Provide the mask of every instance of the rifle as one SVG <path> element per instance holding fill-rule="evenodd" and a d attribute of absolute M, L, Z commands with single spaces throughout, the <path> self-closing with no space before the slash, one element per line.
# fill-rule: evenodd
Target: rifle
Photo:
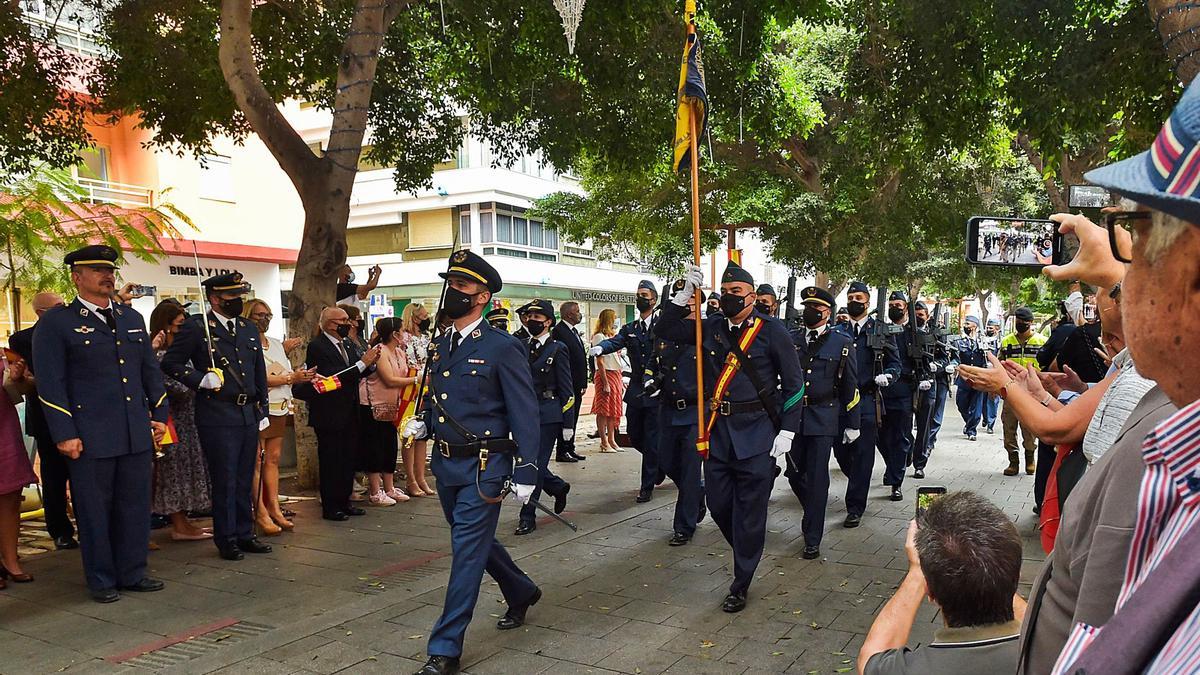
<path fill-rule="evenodd" d="M 883 374 L 884 368 L 883 364 L 890 336 L 902 332 L 902 328 L 893 324 L 889 324 L 883 319 L 886 315 L 888 288 L 880 285 L 877 289 L 877 296 L 875 314 L 875 322 L 866 342 L 874 354 L 874 377 Z M 883 415 L 882 394 L 880 388 L 876 385 L 875 405 L 876 417 L 876 426 L 881 428 Z"/>
<path fill-rule="evenodd" d="M 910 285 L 908 289 L 908 310 L 909 320 L 905 329 L 909 335 L 909 339 L 906 356 L 911 360 L 914 376 L 918 385 L 922 379 L 921 374 L 932 375 L 931 364 L 934 359 L 934 350 L 937 339 L 931 327 L 924 331 L 917 330 L 916 323 L 915 306 L 916 300 L 913 296 L 913 290 Z M 927 417 L 931 410 L 930 406 L 922 406 L 923 393 L 917 386 L 912 393 L 914 414 L 921 417 Z M 906 467 L 911 466 L 914 446 L 916 442 L 924 442 L 914 437 L 913 445 L 910 445 L 906 458 Z M 940 300 L 934 309 L 940 310 Z M 922 407 L 927 409 L 922 411 Z"/>
<path fill-rule="evenodd" d="M 800 316 L 800 311 L 795 308 L 795 298 L 797 291 L 797 277 L 793 274 L 788 277 L 786 301 L 782 319 L 789 330 L 799 330 L 802 328 Z"/>

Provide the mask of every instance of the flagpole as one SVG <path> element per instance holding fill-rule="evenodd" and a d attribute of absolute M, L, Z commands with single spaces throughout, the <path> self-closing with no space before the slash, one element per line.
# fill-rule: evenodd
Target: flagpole
<path fill-rule="evenodd" d="M 698 112 L 694 103 L 690 103 L 691 109 L 689 116 L 690 132 L 691 182 L 693 247 L 693 262 L 699 268 L 701 251 L 700 242 L 700 218 L 698 184 L 698 139 L 697 118 Z M 698 446 L 703 444 L 706 431 L 704 398 L 705 392 L 703 372 L 704 354 L 702 343 L 702 311 L 701 290 L 698 286 L 695 290 L 695 338 L 696 354 Z M 698 447 L 701 454 L 707 455 L 707 447 Z"/>

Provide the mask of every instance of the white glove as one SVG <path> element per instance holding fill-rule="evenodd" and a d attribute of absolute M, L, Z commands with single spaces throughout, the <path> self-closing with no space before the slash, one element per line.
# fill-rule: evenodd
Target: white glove
<path fill-rule="evenodd" d="M 889 374 L 880 374 L 875 377 L 874 380 L 878 387 L 885 387 L 889 386 L 892 380 L 892 376 Z"/>
<path fill-rule="evenodd" d="M 848 445 L 854 443 L 859 438 L 861 433 L 859 429 L 848 429 L 850 428 L 844 430 L 843 437 L 843 444 Z"/>
<path fill-rule="evenodd" d="M 216 373 L 208 372 L 204 376 L 199 384 L 199 388 L 204 389 L 215 390 L 220 389 L 221 385 L 220 377 Z"/>
<path fill-rule="evenodd" d="M 269 417 L 265 417 L 259 422 L 258 429 L 260 431 L 267 429 L 270 425 L 270 421 Z"/>
<path fill-rule="evenodd" d="M 918 387 L 919 391 L 927 391 L 931 389 L 933 384 L 933 380 L 923 380 L 919 382 Z"/>
<path fill-rule="evenodd" d="M 401 436 L 407 439 L 420 440 L 427 438 L 427 429 L 424 421 L 415 417 L 408 420 L 405 424 Z"/>
<path fill-rule="evenodd" d="M 563 429 L 562 438 L 564 442 L 569 442 L 573 441 L 574 435 L 575 433 L 573 429 Z"/>
<path fill-rule="evenodd" d="M 512 494 L 515 500 L 524 505 L 529 503 L 536 486 L 516 483 L 512 483 Z"/>
<path fill-rule="evenodd" d="M 688 270 L 684 277 L 684 287 L 671 297 L 671 302 L 676 305 L 682 307 L 686 307 L 689 299 L 695 295 L 695 290 L 703 284 L 703 272 L 699 265 L 688 265 Z"/>
<path fill-rule="evenodd" d="M 945 372 L 951 375 L 955 374 L 958 365 L 953 364 L 949 364 L 945 366 Z"/>
<path fill-rule="evenodd" d="M 589 356 L 594 357 L 602 355 L 603 351 L 603 346 L 597 345 L 590 348 L 588 352 Z"/>
<path fill-rule="evenodd" d="M 780 430 L 774 440 L 770 453 L 773 458 L 777 458 L 785 454 L 791 450 L 795 433 L 785 430 Z"/>

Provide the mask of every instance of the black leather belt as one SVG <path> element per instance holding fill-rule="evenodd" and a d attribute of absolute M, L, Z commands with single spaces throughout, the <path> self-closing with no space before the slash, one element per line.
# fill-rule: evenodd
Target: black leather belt
<path fill-rule="evenodd" d="M 819 400 L 811 399 L 807 396 L 802 397 L 802 406 L 807 407 L 818 405 L 824 405 L 833 402 L 836 397 L 834 396 L 830 396 Z"/>
<path fill-rule="evenodd" d="M 553 390 L 547 390 L 540 393 L 540 398 L 544 400 L 552 400 L 556 399 L 556 392 Z"/>
<path fill-rule="evenodd" d="M 672 403 L 673 407 L 677 410 L 684 410 L 688 408 L 696 405 L 696 399 L 687 399 L 685 398 L 676 400 Z"/>
<path fill-rule="evenodd" d="M 237 394 L 225 393 L 224 390 L 218 390 L 210 394 L 211 398 L 224 402 L 232 403 L 237 406 L 245 406 L 251 403 L 248 394 L 242 393 Z"/>
<path fill-rule="evenodd" d="M 714 402 L 712 407 L 714 412 L 723 416 L 758 412 L 764 409 L 761 401 L 732 402 L 727 400 L 723 400 L 719 402 Z"/>
<path fill-rule="evenodd" d="M 436 441 L 435 446 L 440 454 L 446 458 L 464 458 L 485 457 L 489 453 L 515 453 L 518 445 L 511 439 L 488 439 L 458 444 L 451 443 L 440 440 Z"/>

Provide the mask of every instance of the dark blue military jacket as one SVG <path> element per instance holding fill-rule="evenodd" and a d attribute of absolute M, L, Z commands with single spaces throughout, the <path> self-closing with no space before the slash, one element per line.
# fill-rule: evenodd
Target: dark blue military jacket
<path fill-rule="evenodd" d="M 766 322 L 747 352 L 748 359 L 764 388 L 767 400 L 781 410 L 780 418 L 782 429 L 798 433 L 801 426 L 799 398 L 803 383 L 799 362 L 789 332 L 781 321 L 754 311 L 746 322 Z M 725 416 L 718 415 L 716 424 L 725 428 L 733 446 L 732 458 L 744 459 L 768 452 L 777 433 L 765 409 L 754 412 Z M 730 357 L 732 336 L 725 316 L 715 315 L 703 320 L 703 346 L 705 353 L 705 370 L 713 373 L 711 381 L 706 375 L 706 396 L 711 398 L 717 377 Z M 668 302 L 664 307 L 656 327 L 656 334 L 673 341 L 685 343 L 694 340 L 694 322 L 685 318 L 688 309 Z M 748 403 L 760 401 L 750 376 L 739 367 L 723 400 L 735 403 Z M 717 450 L 715 443 L 710 449 Z"/>
<path fill-rule="evenodd" d="M 551 337 L 535 351 L 531 351 L 529 359 L 535 394 L 538 400 L 540 420 L 541 425 L 562 423 L 564 413 L 575 405 L 572 376 L 568 347 Z M 526 350 L 531 349 L 527 342 Z"/>
<path fill-rule="evenodd" d="M 432 398 L 462 426 L 481 440 L 511 438 L 517 443 L 516 457 L 510 454 L 492 454 L 482 475 L 478 475 L 478 458 L 446 458 L 434 448 L 432 463 L 439 482 L 451 486 L 463 486 L 486 480 L 499 480 L 511 474 L 515 483 L 535 485 L 537 472 L 536 460 L 540 445 L 539 408 L 534 391 L 527 346 L 505 332 L 494 328 L 484 321 L 465 337 L 450 356 L 451 339 L 449 331 L 430 345 L 428 389 L 423 407 L 426 425 L 431 437 L 457 445 L 472 440 L 463 436 L 446 418 L 441 409 L 434 405 Z"/>
<path fill-rule="evenodd" d="M 694 426 L 697 422 L 696 404 L 697 405 L 696 361 L 694 343 L 679 343 L 659 337 L 655 341 L 651 360 L 647 366 L 647 376 L 659 378 L 661 392 L 656 399 L 660 405 L 662 419 L 672 426 Z M 712 368 L 705 370 L 706 384 L 714 376 Z"/>
<path fill-rule="evenodd" d="M 203 426 L 236 426 L 256 424 L 267 415 L 268 399 L 265 362 L 257 328 L 241 317 L 235 318 L 235 335 L 230 334 L 223 319 L 210 311 L 207 315 L 208 328 L 212 336 L 216 367 L 224 371 L 224 382 L 219 390 L 200 389 L 199 384 L 212 364 L 202 316 L 196 315 L 188 316 L 162 358 L 162 371 L 197 392 L 195 400 L 196 424 Z"/>
<path fill-rule="evenodd" d="M 153 446 L 150 419 L 165 423 L 169 414 L 162 374 L 141 315 L 130 307 L 113 304 L 116 333 L 109 328 L 104 318 L 91 312 L 77 299 L 65 307 L 52 309 L 38 321 L 34 335 L 34 353 L 38 398 L 42 403 L 51 438 L 56 443 L 75 438 L 82 439 L 84 458 L 107 458 L 152 450 Z"/>
<path fill-rule="evenodd" d="M 798 406 L 802 415 L 801 434 L 808 436 L 836 436 L 840 429 L 858 429 L 860 422 L 859 394 L 857 388 L 857 359 L 853 338 L 842 332 L 829 327 L 818 337 L 815 346 L 806 343 L 807 329 L 792 331 L 792 336 L 804 375 L 804 394 Z"/>
<path fill-rule="evenodd" d="M 914 362 L 909 356 L 910 335 L 906 326 L 904 332 L 897 334 L 895 338 L 901 368 L 899 377 L 895 378 L 889 386 L 884 389 L 883 394 L 885 399 L 898 399 L 911 398 L 917 387 L 919 378 L 914 372 Z"/>
<path fill-rule="evenodd" d="M 893 380 L 897 379 L 901 372 L 901 364 L 898 354 L 894 335 L 887 336 L 882 358 L 869 345 L 869 337 L 875 328 L 875 317 L 868 317 L 864 323 L 859 335 L 854 340 L 857 366 L 858 389 L 861 396 L 874 396 L 877 392 L 877 386 L 873 379 L 880 374 L 890 374 Z M 836 329 L 853 338 L 853 325 L 848 324 L 835 326 Z"/>
<path fill-rule="evenodd" d="M 977 367 L 986 367 L 988 362 L 987 359 L 987 350 L 981 344 L 978 338 L 963 335 L 956 341 L 955 346 L 961 364 Z"/>
<path fill-rule="evenodd" d="M 649 331 L 644 327 L 640 315 L 632 322 L 624 324 L 615 336 L 599 343 L 605 355 L 626 348 L 631 368 L 631 378 L 623 399 L 627 405 L 645 408 L 656 406 L 656 401 L 643 395 L 643 376 L 647 363 L 653 352 L 654 329 L 659 319 L 652 314 Z"/>

